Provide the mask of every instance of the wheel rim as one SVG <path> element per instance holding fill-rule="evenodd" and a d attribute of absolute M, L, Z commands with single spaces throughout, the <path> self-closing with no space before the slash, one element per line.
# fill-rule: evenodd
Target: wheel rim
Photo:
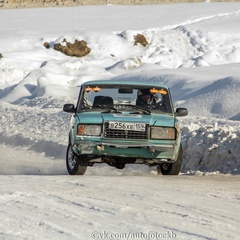
<path fill-rule="evenodd" d="M 68 156 L 68 161 L 67 159 L 68 162 L 68 166 L 70 170 L 73 170 L 75 167 L 77 163 L 77 158 L 76 157 L 73 153 L 71 149 L 71 147 L 69 147 Z"/>

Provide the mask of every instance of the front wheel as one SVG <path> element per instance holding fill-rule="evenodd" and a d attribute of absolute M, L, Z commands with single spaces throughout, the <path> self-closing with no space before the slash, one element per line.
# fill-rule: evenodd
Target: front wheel
<path fill-rule="evenodd" d="M 81 157 L 76 155 L 73 151 L 70 142 L 67 149 L 66 158 L 66 162 L 67 170 L 70 175 L 84 175 L 87 169 L 87 161 L 83 159 L 81 159 Z"/>
<path fill-rule="evenodd" d="M 183 158 L 183 152 L 182 145 L 180 145 L 180 147 L 178 155 L 177 161 L 173 163 L 162 163 L 162 164 L 157 166 L 157 172 L 158 174 L 167 175 L 178 175 L 181 169 L 182 162 Z"/>

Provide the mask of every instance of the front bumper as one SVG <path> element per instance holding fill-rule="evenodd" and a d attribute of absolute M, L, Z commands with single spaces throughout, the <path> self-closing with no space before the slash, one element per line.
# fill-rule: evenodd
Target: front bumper
<path fill-rule="evenodd" d="M 73 145 L 73 149 L 75 153 L 79 154 L 91 154 L 96 155 L 100 157 L 103 156 L 113 156 L 134 158 L 153 159 L 166 159 L 174 161 L 177 159 L 177 155 L 179 147 L 176 141 L 163 141 L 160 143 L 149 142 L 115 141 L 105 141 L 82 140 L 76 141 Z"/>

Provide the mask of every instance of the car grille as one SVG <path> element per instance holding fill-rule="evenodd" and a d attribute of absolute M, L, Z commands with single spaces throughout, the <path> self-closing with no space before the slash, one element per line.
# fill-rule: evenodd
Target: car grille
<path fill-rule="evenodd" d="M 134 139 L 139 140 L 144 139 L 148 139 L 148 131 L 149 125 L 146 124 L 145 131 L 138 131 L 128 130 L 110 129 L 109 127 L 109 123 L 107 122 L 105 122 L 104 133 L 104 138 L 119 139 Z"/>

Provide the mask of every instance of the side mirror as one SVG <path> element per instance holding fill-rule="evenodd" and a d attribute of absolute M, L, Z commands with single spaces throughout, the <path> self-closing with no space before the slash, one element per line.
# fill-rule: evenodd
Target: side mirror
<path fill-rule="evenodd" d="M 177 108 L 175 114 L 176 117 L 183 117 L 188 115 L 188 110 L 185 108 Z"/>
<path fill-rule="evenodd" d="M 63 111 L 69 113 L 75 113 L 75 108 L 74 104 L 65 104 L 63 107 Z"/>

